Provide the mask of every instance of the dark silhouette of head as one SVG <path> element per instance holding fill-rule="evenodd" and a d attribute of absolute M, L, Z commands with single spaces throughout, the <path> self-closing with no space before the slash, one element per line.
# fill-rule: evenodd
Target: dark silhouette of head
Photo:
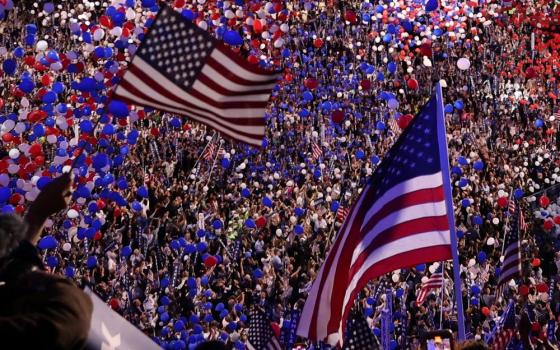
<path fill-rule="evenodd" d="M 19 243 L 24 239 L 26 229 L 26 225 L 19 216 L 8 214 L 2 214 L 0 217 L 0 259 L 8 256 L 14 249 L 18 247 Z"/>
<path fill-rule="evenodd" d="M 228 350 L 227 346 L 223 342 L 219 341 L 208 341 L 200 344 L 194 349 L 197 350 Z"/>

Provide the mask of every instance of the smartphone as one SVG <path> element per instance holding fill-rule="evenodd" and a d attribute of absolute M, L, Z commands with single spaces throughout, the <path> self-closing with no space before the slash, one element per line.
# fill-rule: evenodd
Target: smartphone
<path fill-rule="evenodd" d="M 422 350 L 455 350 L 454 344 L 453 333 L 449 330 L 441 330 L 437 331 L 427 332 L 422 338 Z"/>

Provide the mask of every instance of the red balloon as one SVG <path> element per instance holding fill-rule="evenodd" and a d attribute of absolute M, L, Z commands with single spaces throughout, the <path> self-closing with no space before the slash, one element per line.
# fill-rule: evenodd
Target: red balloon
<path fill-rule="evenodd" d="M 185 4 L 185 0 L 175 0 L 174 5 L 174 7 L 179 8 L 183 8 Z"/>
<path fill-rule="evenodd" d="M 306 78 L 304 81 L 304 86 L 311 90 L 313 90 L 317 88 L 319 84 L 319 82 L 317 79 L 313 78 Z"/>
<path fill-rule="evenodd" d="M 500 197 L 499 199 L 498 197 L 497 204 L 502 208 L 506 208 L 508 205 L 508 198 L 506 197 Z"/>
<path fill-rule="evenodd" d="M 97 231 L 94 236 L 94 238 L 93 236 L 94 241 L 99 241 L 102 237 L 102 235 L 100 231 Z"/>
<path fill-rule="evenodd" d="M 536 288 L 539 293 L 547 293 L 549 291 L 549 287 L 548 287 L 547 283 L 541 283 L 537 285 Z"/>
<path fill-rule="evenodd" d="M 159 129 L 155 127 L 152 127 L 150 131 L 151 135 L 155 137 L 158 137 L 160 134 Z"/>
<path fill-rule="evenodd" d="M 0 99 L 0 107 L 1 109 L 4 105 L 4 101 L 1 97 Z"/>
<path fill-rule="evenodd" d="M 318 38 L 314 40 L 314 43 L 313 43 L 316 48 L 320 48 L 322 47 L 324 43 L 322 39 Z"/>
<path fill-rule="evenodd" d="M 521 285 L 518 290 L 520 295 L 523 296 L 524 296 L 528 295 L 529 291 L 529 287 L 525 285 Z"/>
<path fill-rule="evenodd" d="M 51 79 L 49 75 L 47 74 L 45 74 L 41 79 L 41 84 L 42 82 L 43 86 L 49 86 L 51 83 Z"/>
<path fill-rule="evenodd" d="M 526 78 L 529 79 L 535 78 L 537 76 L 537 72 L 535 68 L 533 67 L 528 67 L 526 71 L 525 72 Z"/>
<path fill-rule="evenodd" d="M 209 255 L 204 261 L 204 265 L 208 268 L 210 268 L 216 265 L 218 261 L 216 257 L 212 255 Z"/>
<path fill-rule="evenodd" d="M 541 260 L 539 258 L 535 258 L 531 261 L 531 265 L 534 267 L 539 267 L 541 264 Z"/>
<path fill-rule="evenodd" d="M 344 120 L 344 116 L 345 116 L 343 111 L 341 110 L 337 110 L 333 112 L 331 116 L 332 121 L 336 123 L 340 123 Z"/>
<path fill-rule="evenodd" d="M 541 328 L 539 323 L 537 322 L 532 322 L 531 326 L 531 330 L 534 332 L 540 332 Z"/>
<path fill-rule="evenodd" d="M 540 197 L 539 202 L 541 206 L 541 207 L 545 208 L 546 207 L 550 204 L 550 199 L 545 195 L 544 195 Z"/>
<path fill-rule="evenodd" d="M 417 80 L 412 78 L 408 80 L 407 83 L 408 88 L 412 90 L 416 90 L 417 89 L 419 85 Z"/>
<path fill-rule="evenodd" d="M 489 308 L 485 306 L 485 307 L 482 308 L 481 311 L 483 315 L 487 317 L 490 313 L 490 309 Z"/>
<path fill-rule="evenodd" d="M 369 90 L 371 87 L 371 81 L 367 79 L 363 79 L 360 84 L 363 90 Z"/>
<path fill-rule="evenodd" d="M 261 21 L 257 19 L 258 20 L 254 20 L 253 25 L 253 29 L 255 33 L 261 33 L 263 30 L 263 26 Z"/>
<path fill-rule="evenodd" d="M 556 224 L 560 225 L 560 214 L 559 216 L 555 216 L 553 220 L 555 224 Z"/>
<path fill-rule="evenodd" d="M 398 126 L 402 129 L 405 129 L 413 119 L 413 115 L 411 114 L 405 114 L 407 115 L 402 115 L 398 118 L 397 122 Z"/>
<path fill-rule="evenodd" d="M 551 220 L 546 220 L 543 225 L 546 231 L 547 230 L 551 230 L 554 226 L 554 222 Z"/>
<path fill-rule="evenodd" d="M 257 64 L 259 61 L 258 57 L 257 57 L 254 55 L 249 55 L 247 59 L 249 63 L 253 64 Z"/>
<path fill-rule="evenodd" d="M 346 11 L 344 15 L 345 20 L 351 23 L 352 24 L 356 23 L 357 19 L 356 14 L 352 11 Z"/>
<path fill-rule="evenodd" d="M 259 229 L 265 226 L 267 221 L 265 217 L 263 216 L 261 217 L 259 217 L 255 222 L 256 225 Z"/>

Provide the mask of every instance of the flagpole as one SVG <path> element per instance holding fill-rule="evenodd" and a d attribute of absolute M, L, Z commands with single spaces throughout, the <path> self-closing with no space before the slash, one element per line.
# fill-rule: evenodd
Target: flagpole
<path fill-rule="evenodd" d="M 508 229 L 509 223 L 509 214 L 506 218 L 504 227 L 503 238 L 500 243 L 501 243 L 502 247 L 501 251 L 501 255 L 505 254 L 504 253 L 505 247 L 505 242 L 507 233 L 509 228 Z M 512 214 L 510 213 L 509 212 L 509 204 L 512 199 L 513 201 L 513 192 L 511 192 L 509 198 L 508 202 L 507 213 Z"/>
<path fill-rule="evenodd" d="M 450 232 L 450 240 L 453 263 L 454 287 L 457 308 L 458 320 L 458 340 L 461 341 L 465 340 L 465 328 L 461 285 L 457 239 L 456 233 L 453 200 L 450 178 L 448 149 L 447 142 L 442 89 L 439 81 L 436 85 L 437 123 L 437 130 L 440 158 L 440 162 L 443 180 L 443 186 L 445 194 L 447 210 L 448 224 Z"/>
<path fill-rule="evenodd" d="M 443 306 L 445 290 L 445 261 L 442 261 L 441 264 L 442 274 L 442 278 L 441 297 L 440 316 L 440 325 L 439 330 L 443 329 Z"/>

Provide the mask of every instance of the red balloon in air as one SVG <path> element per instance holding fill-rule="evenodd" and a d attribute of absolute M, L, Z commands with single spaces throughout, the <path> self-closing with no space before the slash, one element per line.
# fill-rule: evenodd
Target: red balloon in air
<path fill-rule="evenodd" d="M 527 79 L 531 79 L 536 77 L 537 76 L 537 72 L 535 68 L 533 67 L 528 67 L 526 71 L 525 70 L 525 75 Z"/>
<path fill-rule="evenodd" d="M 540 197 L 539 202 L 541 206 L 541 207 L 545 208 L 546 207 L 550 204 L 550 199 L 545 195 L 544 195 Z"/>
<path fill-rule="evenodd" d="M 481 311 L 483 315 L 487 317 L 490 313 L 490 309 L 489 308 L 485 306 L 485 307 L 482 308 Z"/>
<path fill-rule="evenodd" d="M 414 90 L 418 89 L 418 87 L 419 85 L 417 80 L 412 78 L 407 81 L 407 85 L 409 89 Z"/>
<path fill-rule="evenodd" d="M 508 205 L 508 198 L 506 197 L 501 197 L 497 199 L 497 204 L 498 204 L 500 208 L 506 208 Z"/>
<path fill-rule="evenodd" d="M 304 81 L 304 86 L 311 90 L 312 90 L 316 89 L 319 85 L 319 81 L 317 79 L 313 78 L 306 78 Z"/>
<path fill-rule="evenodd" d="M 541 264 L 541 260 L 539 258 L 535 258 L 531 261 L 531 265 L 534 267 L 539 267 Z"/>
<path fill-rule="evenodd" d="M 314 40 L 314 43 L 313 43 L 316 48 L 321 48 L 323 46 L 324 42 L 322 39 L 318 38 Z"/>
<path fill-rule="evenodd" d="M 212 255 L 209 255 L 204 261 L 204 265 L 208 268 L 210 268 L 216 265 L 218 261 L 216 257 Z"/>
<path fill-rule="evenodd" d="M 333 112 L 332 111 L 331 117 L 332 121 L 336 123 L 340 123 L 344 120 L 344 116 L 345 116 L 343 111 L 341 110 L 337 110 Z"/>
<path fill-rule="evenodd" d="M 525 285 L 521 285 L 518 290 L 520 295 L 523 296 L 524 296 L 528 295 L 529 291 L 529 287 Z"/>
<path fill-rule="evenodd" d="M 267 221 L 265 217 L 263 216 L 262 216 L 258 218 L 255 223 L 258 229 L 259 229 L 263 228 L 266 224 Z"/>
<path fill-rule="evenodd" d="M 397 124 L 401 129 L 405 129 L 409 125 L 413 118 L 413 115 L 411 114 L 405 114 L 407 115 L 402 115 L 398 118 L 397 123 Z"/>
<path fill-rule="evenodd" d="M 543 225 L 546 231 L 547 230 L 551 230 L 554 226 L 554 222 L 551 220 L 546 220 Z"/>
<path fill-rule="evenodd" d="M 363 79 L 360 83 L 360 87 L 361 86 L 363 90 L 369 90 L 371 87 L 371 81 L 367 79 Z"/>

